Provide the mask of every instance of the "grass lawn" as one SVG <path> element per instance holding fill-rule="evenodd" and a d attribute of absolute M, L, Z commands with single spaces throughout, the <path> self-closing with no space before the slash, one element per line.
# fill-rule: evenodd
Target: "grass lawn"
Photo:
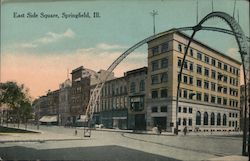
<path fill-rule="evenodd" d="M 7 127 L 0 126 L 0 133 L 37 133 L 37 132 L 25 130 L 23 129 L 19 129 L 15 128 Z"/>

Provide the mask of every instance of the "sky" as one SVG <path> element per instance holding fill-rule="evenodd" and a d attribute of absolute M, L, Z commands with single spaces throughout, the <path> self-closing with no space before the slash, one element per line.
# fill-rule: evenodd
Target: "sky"
<path fill-rule="evenodd" d="M 24 1 L 20 0 L 2 0 L 1 11 L 1 82 L 12 81 L 16 81 L 21 84 L 22 83 L 27 87 L 32 98 L 36 98 L 40 96 L 45 95 L 48 90 L 54 90 L 59 88 L 59 84 L 63 82 L 67 77 L 69 71 L 81 66 L 97 71 L 101 69 L 107 69 L 115 59 L 130 47 L 145 38 L 153 35 L 153 19 L 150 13 L 155 9 L 158 13 L 155 18 L 156 33 L 162 32 L 174 28 L 192 26 L 196 24 L 197 0 L 157 0 L 153 1 L 147 0 L 127 0 L 123 1 L 119 0 L 71 1 L 62 0 L 50 2 L 51 1 L 27 0 Z M 199 31 L 195 38 L 224 53 L 234 58 L 239 60 L 238 48 L 236 42 L 233 37 L 220 33 L 216 33 L 208 31 Z M 137 49 L 124 60 L 114 71 L 117 77 L 122 76 L 124 72 L 140 67 L 147 66 L 147 44 Z M 239 22 L 245 34 L 249 36 L 249 1 L 237 0 L 236 3 L 235 16 L 238 21 L 237 15 L 239 10 Z M 214 11 L 221 11 L 233 15 L 234 0 L 213 0 Z M 212 11 L 212 0 L 199 0 L 198 7 L 198 21 Z M 204 25 L 230 29 L 223 21 L 217 19 L 213 19 L 206 22 Z M 62 13 L 71 14 L 85 13 L 90 13 L 91 18 L 61 18 Z M 47 14 L 56 14 L 61 17 L 49 18 L 39 17 L 42 13 Z M 35 18 L 23 18 L 22 15 L 26 16 L 30 13 L 39 15 Z M 101 17 L 93 18 L 93 12 L 98 12 Z"/>

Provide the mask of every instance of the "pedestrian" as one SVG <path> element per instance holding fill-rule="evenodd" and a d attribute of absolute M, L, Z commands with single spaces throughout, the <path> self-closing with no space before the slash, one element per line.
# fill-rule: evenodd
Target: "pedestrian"
<path fill-rule="evenodd" d="M 77 134 L 77 130 L 75 128 L 75 137 Z"/>
<path fill-rule="evenodd" d="M 162 132 L 162 129 L 160 125 L 158 126 L 159 134 L 163 133 Z"/>
<path fill-rule="evenodd" d="M 187 131 L 187 126 L 185 126 L 183 132 L 184 130 L 184 135 L 186 135 Z"/>

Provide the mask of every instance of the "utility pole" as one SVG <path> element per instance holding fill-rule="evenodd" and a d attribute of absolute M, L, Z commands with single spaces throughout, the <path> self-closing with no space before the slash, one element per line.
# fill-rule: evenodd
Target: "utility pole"
<path fill-rule="evenodd" d="M 235 12 L 236 0 L 234 2 L 234 3 L 233 16 L 234 18 Z"/>
<path fill-rule="evenodd" d="M 212 12 L 214 12 L 213 0 L 212 1 Z"/>
<path fill-rule="evenodd" d="M 197 6 L 196 11 L 196 24 L 198 24 L 198 0 L 197 1 L 197 2 L 196 6 L 197 4 L 196 8 Z"/>
<path fill-rule="evenodd" d="M 158 12 L 154 10 L 153 11 L 149 13 L 152 15 L 153 19 L 153 32 L 155 36 L 155 16 L 158 15 Z"/>

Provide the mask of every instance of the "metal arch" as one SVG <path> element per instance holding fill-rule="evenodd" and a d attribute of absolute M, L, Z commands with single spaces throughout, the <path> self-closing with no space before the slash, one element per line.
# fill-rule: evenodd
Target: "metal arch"
<path fill-rule="evenodd" d="M 245 35 L 239 24 L 236 22 L 234 18 L 227 14 L 223 12 L 212 12 L 203 18 L 197 25 L 193 27 L 193 33 L 191 37 L 192 38 L 189 38 L 188 46 L 186 48 L 184 56 L 182 62 L 180 73 L 180 79 L 178 79 L 177 93 L 176 104 L 176 131 L 178 135 L 177 113 L 179 98 L 179 91 L 182 75 L 182 70 L 185 62 L 185 58 L 187 54 L 188 49 L 191 43 L 196 32 L 202 29 L 202 24 L 208 20 L 215 17 L 221 18 L 223 20 L 229 25 L 232 30 L 238 45 L 239 49 L 239 54 L 240 52 L 243 68 L 244 79 L 245 89 L 245 94 L 244 92 L 245 98 L 246 98 L 247 98 L 247 89 L 245 65 L 246 61 L 245 63 L 245 56 L 248 60 L 250 59 L 249 52 L 249 46 Z M 244 122 L 244 126 L 243 139 L 242 154 L 245 155 L 246 151 L 246 119 L 247 103 L 247 99 L 246 99 L 245 99 L 245 105 Z M 248 154 L 249 152 L 249 145 L 248 147 Z M 249 66 L 249 61 L 248 64 Z"/>
<path fill-rule="evenodd" d="M 221 28 L 213 27 L 205 26 L 201 26 L 201 30 L 214 31 L 224 33 L 231 35 L 235 36 L 234 35 L 236 34 L 239 38 L 241 35 L 237 33 L 235 33 L 233 31 Z M 175 29 L 179 31 L 193 30 L 193 27 L 182 27 L 180 28 Z M 246 38 L 249 43 L 250 39 L 249 36 L 248 38 L 247 36 Z"/>
<path fill-rule="evenodd" d="M 171 30 L 173 31 L 178 30 L 184 31 L 185 30 L 195 30 L 197 31 L 202 29 L 206 30 L 210 30 L 210 28 L 206 27 L 202 28 L 201 24 L 205 23 L 204 22 L 212 17 L 219 17 L 225 20 L 229 25 L 232 29 L 235 36 L 238 44 L 245 44 L 243 43 L 238 43 L 240 42 L 245 42 L 246 38 L 243 32 L 234 32 L 237 31 L 242 31 L 240 27 L 233 27 L 237 25 L 239 26 L 235 20 L 230 16 L 225 13 L 221 12 L 213 12 L 209 14 L 204 18 L 201 21 L 197 26 L 193 27 L 185 27 Z M 109 67 L 107 71 L 111 73 L 122 60 L 126 58 L 129 54 L 139 47 L 152 40 L 161 36 L 165 35 L 170 32 L 172 31 L 170 30 L 171 31 L 166 31 L 153 36 L 151 36 L 141 41 L 134 45 L 119 56 Z M 101 90 L 103 87 L 106 81 L 109 76 L 109 74 L 108 74 L 105 79 L 98 83 L 94 89 L 92 93 L 86 110 L 86 114 L 89 120 L 90 119 L 91 119 L 93 115 L 95 107 L 97 106 L 96 102 L 97 102 L 100 96 Z M 233 34 L 232 33 L 222 29 L 214 29 L 214 31 L 221 31 L 226 33 Z M 247 51 L 245 45 L 240 45 L 240 51 Z M 236 35 L 235 33 L 240 33 Z M 232 24 L 230 23 L 232 20 Z"/>
<path fill-rule="evenodd" d="M 229 25 L 233 32 L 236 40 L 238 44 L 240 51 L 240 53 L 247 55 L 249 54 L 249 48 L 247 43 L 247 39 L 243 31 L 240 26 L 235 19 L 226 13 L 222 12 L 213 12 L 209 14 L 202 19 L 197 26 L 201 26 L 203 23 L 212 18 L 216 17 L 220 18 L 225 21 Z M 240 34 L 239 35 L 239 36 L 236 35 Z"/>

